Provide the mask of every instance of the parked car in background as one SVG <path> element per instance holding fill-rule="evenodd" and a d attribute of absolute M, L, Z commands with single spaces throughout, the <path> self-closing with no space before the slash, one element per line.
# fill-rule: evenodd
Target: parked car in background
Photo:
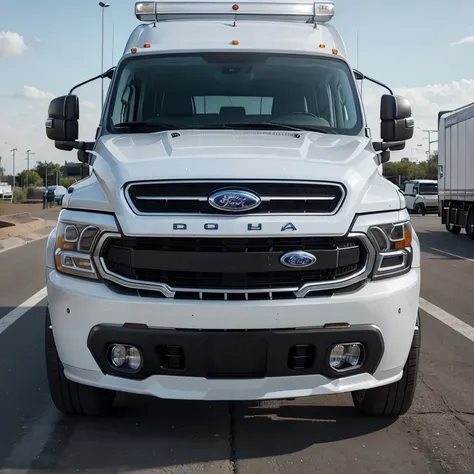
<path fill-rule="evenodd" d="M 12 186 L 9 184 L 1 181 L 0 186 L 0 201 L 6 201 L 11 203 L 13 198 Z"/>
<path fill-rule="evenodd" d="M 408 210 L 415 213 L 424 215 L 425 213 L 438 211 L 438 184 L 436 180 L 410 180 L 401 184 L 400 188 L 403 192 Z"/>

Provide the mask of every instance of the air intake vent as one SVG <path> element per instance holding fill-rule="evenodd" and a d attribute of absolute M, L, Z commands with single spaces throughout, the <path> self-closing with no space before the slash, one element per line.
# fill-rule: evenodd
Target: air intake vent
<path fill-rule="evenodd" d="M 314 362 L 315 352 L 314 346 L 310 345 L 296 345 L 291 348 L 289 352 L 288 367 L 292 370 L 305 370 L 311 368 Z"/>
<path fill-rule="evenodd" d="M 158 352 L 160 360 L 161 365 L 164 369 L 173 370 L 185 370 L 186 367 L 185 362 L 185 356 L 183 347 L 179 346 L 166 345 L 158 346 Z"/>
<path fill-rule="evenodd" d="M 128 185 L 125 192 L 127 200 L 134 212 L 140 215 L 192 214 L 224 214 L 228 215 L 227 210 L 220 210 L 208 202 L 209 197 L 220 191 L 245 191 L 257 196 L 261 201 L 257 206 L 232 214 L 255 214 L 259 215 L 274 214 L 297 215 L 301 214 L 324 215 L 332 215 L 336 213 L 342 204 L 345 196 L 345 190 L 341 185 L 334 183 L 298 181 L 294 182 L 278 181 L 271 182 L 263 181 L 177 181 L 175 182 L 155 182 L 135 183 Z"/>

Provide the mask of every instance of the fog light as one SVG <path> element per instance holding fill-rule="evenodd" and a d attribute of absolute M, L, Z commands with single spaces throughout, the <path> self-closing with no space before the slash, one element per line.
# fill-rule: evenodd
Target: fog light
<path fill-rule="evenodd" d="M 115 344 L 117 345 L 112 346 L 111 353 L 110 357 L 113 365 L 120 368 L 124 365 L 127 359 L 127 350 L 125 346 L 121 344 Z"/>
<path fill-rule="evenodd" d="M 127 353 L 126 362 L 130 369 L 134 370 L 138 370 L 141 367 L 142 363 L 142 358 L 139 349 L 133 346 L 130 346 L 127 351 Z"/>
<path fill-rule="evenodd" d="M 353 345 L 346 346 L 346 351 L 345 356 L 347 364 L 348 364 L 353 367 L 358 365 L 361 358 L 361 350 L 360 346 L 356 344 L 351 344 Z"/>
<path fill-rule="evenodd" d="M 329 364 L 332 369 L 339 372 L 358 368 L 363 362 L 364 354 L 363 345 L 359 343 L 347 343 L 343 344 L 339 344 L 333 347 L 329 355 Z"/>
<path fill-rule="evenodd" d="M 118 368 L 125 369 L 129 369 L 133 371 L 137 370 L 141 367 L 142 363 L 142 356 L 140 351 L 137 347 L 130 345 L 118 344 L 114 344 L 110 346 L 110 350 L 109 355 L 111 364 Z"/>
<path fill-rule="evenodd" d="M 344 363 L 344 355 L 345 349 L 344 351 L 344 346 L 340 345 L 336 345 L 332 350 L 330 354 L 330 364 L 331 368 L 336 369 L 340 368 Z"/>

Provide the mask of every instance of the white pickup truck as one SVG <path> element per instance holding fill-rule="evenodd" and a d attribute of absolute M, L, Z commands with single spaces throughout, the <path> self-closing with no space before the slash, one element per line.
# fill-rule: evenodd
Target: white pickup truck
<path fill-rule="evenodd" d="M 91 175 L 68 189 L 58 223 L 48 240 L 46 268 L 48 295 L 46 321 L 46 362 L 52 399 L 63 413 L 103 413 L 111 409 L 116 391 L 173 399 L 218 400 L 259 400 L 352 392 L 355 405 L 364 415 L 395 416 L 405 413 L 413 402 L 418 368 L 420 329 L 418 315 L 420 284 L 420 248 L 401 192 L 380 175 L 379 167 L 413 135 L 414 125 L 408 101 L 389 92 L 381 100 L 381 141 L 372 141 L 356 82 L 370 78 L 351 68 L 343 41 L 330 21 L 334 14 L 333 2 L 265 1 L 231 3 L 218 1 L 194 2 L 165 1 L 136 3 L 135 14 L 143 22 L 133 31 L 117 66 L 99 77 L 112 79 L 94 143 L 78 141 L 79 100 L 72 92 L 51 102 L 45 132 L 60 150 L 78 149 L 78 159 L 91 165 Z"/>

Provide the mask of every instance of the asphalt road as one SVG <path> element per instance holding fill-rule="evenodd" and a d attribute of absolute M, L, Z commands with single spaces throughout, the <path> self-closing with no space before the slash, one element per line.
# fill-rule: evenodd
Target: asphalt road
<path fill-rule="evenodd" d="M 74 472 L 107 473 L 321 473 L 473 473 L 474 466 L 474 343 L 422 310 L 422 346 L 421 367 L 415 403 L 410 412 L 401 418 L 384 420 L 360 417 L 353 407 L 350 396 L 314 397 L 290 401 L 259 403 L 207 403 L 162 401 L 151 398 L 126 395 L 118 396 L 115 415 L 107 418 L 70 418 L 62 416 L 53 408 L 48 392 L 43 359 L 43 322 L 45 302 L 41 301 L 0 335 L 0 473 L 70 473 Z M 422 245 L 422 298 L 474 327 L 474 243 L 464 235 L 453 236 L 442 229 L 437 216 L 413 217 Z M 0 319 L 44 287 L 44 240 L 0 254 Z"/>

